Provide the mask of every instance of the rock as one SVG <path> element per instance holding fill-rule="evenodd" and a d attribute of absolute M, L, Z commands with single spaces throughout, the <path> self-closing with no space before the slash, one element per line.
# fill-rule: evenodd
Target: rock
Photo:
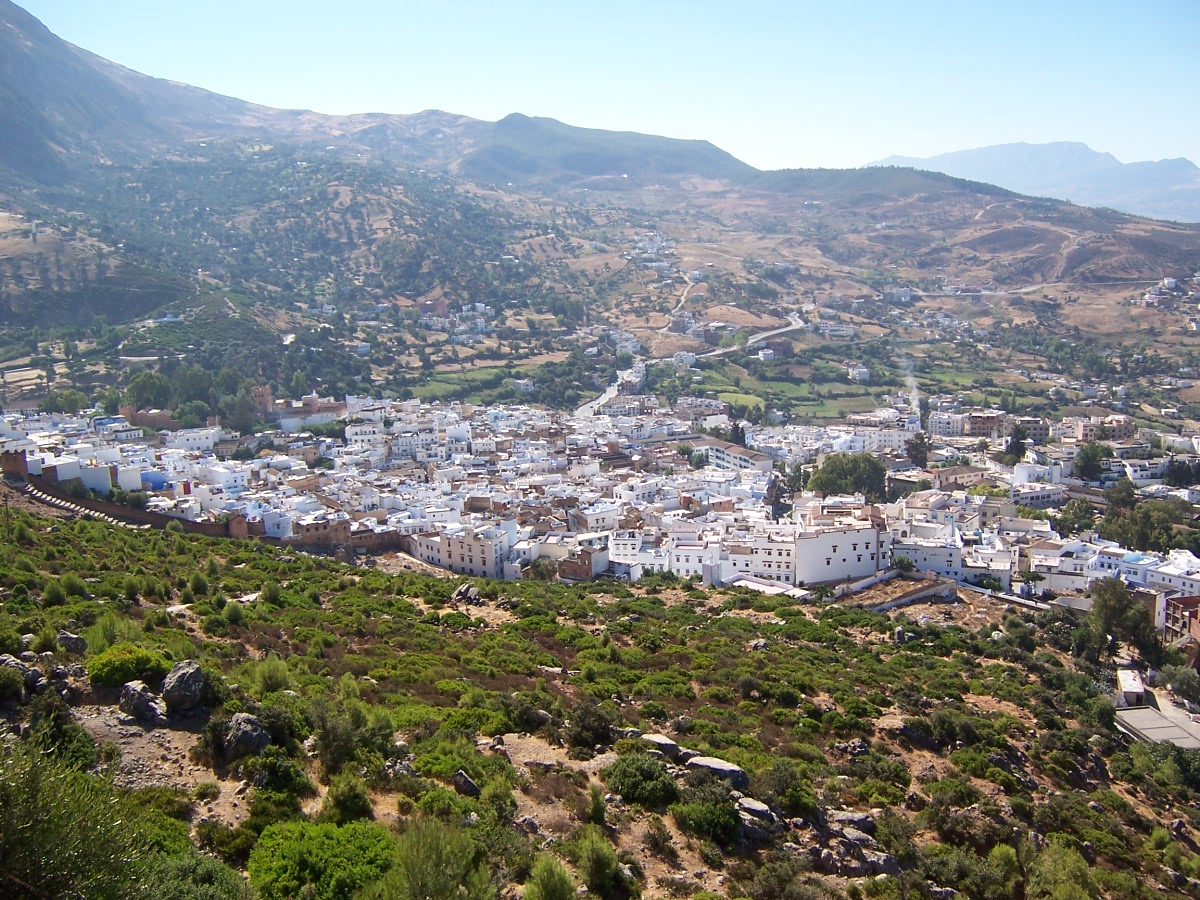
<path fill-rule="evenodd" d="M 739 818 L 743 840 L 753 846 L 764 846 L 770 843 L 770 834 L 763 826 L 762 821 L 747 813 L 740 813 Z"/>
<path fill-rule="evenodd" d="M 480 796 L 481 790 L 465 771 L 459 769 L 452 778 L 452 784 L 454 788 L 458 793 L 469 797 L 476 798 Z"/>
<path fill-rule="evenodd" d="M 22 651 L 28 651 L 32 646 L 36 639 L 36 634 L 28 633 L 20 636 L 19 642 Z"/>
<path fill-rule="evenodd" d="M 911 811 L 918 812 L 924 809 L 926 805 L 925 799 L 922 795 L 915 791 L 909 791 L 905 798 L 904 805 L 905 809 Z"/>
<path fill-rule="evenodd" d="M 852 811 L 834 810 L 828 810 L 825 815 L 826 823 L 844 828 L 853 828 L 870 835 L 874 835 L 876 828 L 875 820 L 870 814 Z"/>
<path fill-rule="evenodd" d="M 248 756 L 260 754 L 270 743 L 269 734 L 259 719 L 251 714 L 243 713 L 236 713 L 229 719 L 224 740 L 224 759 L 229 762 Z"/>
<path fill-rule="evenodd" d="M 514 822 L 515 826 L 528 834 L 536 834 L 540 831 L 537 822 L 530 816 L 526 815 L 517 818 Z"/>
<path fill-rule="evenodd" d="M 860 738 L 855 738 L 849 742 L 839 743 L 835 743 L 835 749 L 839 751 L 855 757 L 861 756 L 869 752 L 869 746 Z"/>
<path fill-rule="evenodd" d="M 678 757 L 680 749 L 677 743 L 673 740 L 665 735 L 654 733 L 641 735 L 643 740 L 651 745 L 669 759 L 676 760 Z"/>
<path fill-rule="evenodd" d="M 697 756 L 687 761 L 686 765 L 689 770 L 695 770 L 706 771 L 729 782 L 734 789 L 745 789 L 749 787 L 749 777 L 742 768 L 730 762 L 713 757 Z"/>
<path fill-rule="evenodd" d="M 842 836 L 856 846 L 874 849 L 878 846 L 874 838 L 862 831 L 852 826 L 844 826 L 842 829 Z"/>
<path fill-rule="evenodd" d="M 701 754 L 697 751 L 687 748 L 680 747 L 676 760 L 679 764 L 685 764 L 692 759 L 699 757 Z"/>
<path fill-rule="evenodd" d="M 1178 887 L 1182 887 L 1186 885 L 1188 880 L 1186 876 L 1163 865 L 1162 872 L 1172 886 Z"/>
<path fill-rule="evenodd" d="M 889 875 L 895 877 L 900 876 L 900 865 L 891 853 L 882 853 L 876 850 L 863 850 L 863 863 L 868 871 L 868 875 Z"/>
<path fill-rule="evenodd" d="M 767 649 L 768 643 L 765 639 L 759 638 L 749 642 L 748 647 L 749 651 L 762 651 Z"/>
<path fill-rule="evenodd" d="M 929 890 L 930 897 L 934 900 L 953 900 L 957 895 L 956 889 L 932 885 L 930 885 Z"/>
<path fill-rule="evenodd" d="M 59 630 L 57 637 L 58 644 L 64 652 L 75 655 L 81 655 L 87 652 L 88 646 L 87 640 L 83 637 L 65 630 Z"/>
<path fill-rule="evenodd" d="M 631 728 L 621 728 L 615 729 L 615 733 L 619 739 L 638 739 L 643 737 L 643 733 L 640 729 L 629 727 Z"/>
<path fill-rule="evenodd" d="M 162 690 L 162 697 L 166 704 L 168 711 L 175 715 L 189 712 L 199 706 L 203 688 L 204 677 L 199 664 L 196 660 L 185 660 L 176 664 L 165 677 Z"/>
<path fill-rule="evenodd" d="M 774 820 L 774 816 L 767 804 L 749 797 L 743 797 L 737 800 L 737 807 L 739 812 L 743 812 L 756 818 L 770 822 Z"/>
<path fill-rule="evenodd" d="M 120 710 L 139 722 L 144 723 L 155 724 L 166 718 L 166 707 L 162 700 L 151 692 L 144 682 L 137 680 L 125 684 L 122 688 L 118 706 Z"/>

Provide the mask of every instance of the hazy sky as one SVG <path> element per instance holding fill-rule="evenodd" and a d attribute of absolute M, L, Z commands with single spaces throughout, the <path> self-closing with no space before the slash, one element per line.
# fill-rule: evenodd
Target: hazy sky
<path fill-rule="evenodd" d="M 707 139 L 757 167 L 856 166 L 891 154 L 922 156 L 997 143 L 1078 140 L 1128 161 L 1185 156 L 1200 163 L 1200 55 L 1194 50 L 1200 23 L 1198 0 L 1075 3 L 1058 0 L 819 2 L 672 2 L 523 2 L 367 0 L 18 0 L 60 37 L 129 67 L 267 105 L 341 113 L 376 111 L 407 114 L 432 107 L 494 121 L 511 112 L 552 117 L 574 125 Z"/>

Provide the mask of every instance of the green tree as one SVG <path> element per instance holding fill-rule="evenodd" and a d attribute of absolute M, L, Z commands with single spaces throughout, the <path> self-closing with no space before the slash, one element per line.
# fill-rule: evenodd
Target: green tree
<path fill-rule="evenodd" d="M 130 403 L 137 409 L 164 408 L 168 406 L 171 398 L 172 388 L 171 382 L 165 377 L 157 373 L 148 371 L 142 371 L 134 375 L 129 381 L 126 387 L 126 396 Z"/>
<path fill-rule="evenodd" d="M 929 455 L 932 445 L 924 431 L 920 431 L 905 442 L 905 451 L 908 458 L 916 467 L 923 469 L 927 468 Z"/>
<path fill-rule="evenodd" d="M 1056 531 L 1061 535 L 1066 536 L 1078 533 L 1092 527 L 1095 523 L 1095 513 L 1090 503 L 1082 498 L 1075 498 L 1067 502 L 1061 509 L 1059 515 L 1053 522 Z"/>
<path fill-rule="evenodd" d="M 1129 478 L 1122 478 L 1109 487 L 1104 493 L 1105 498 L 1110 510 L 1119 511 L 1132 510 L 1137 502 L 1136 487 Z"/>
<path fill-rule="evenodd" d="M 886 468 L 883 463 L 870 453 L 835 453 L 827 456 L 822 466 L 813 473 L 808 482 L 808 489 L 823 495 L 862 493 L 870 502 L 880 502 L 886 499 Z"/>
<path fill-rule="evenodd" d="M 1024 456 L 1028 435 L 1024 428 L 1020 424 L 1015 424 L 1010 433 L 1001 458 L 1007 465 L 1013 465 L 1022 460 Z"/>
<path fill-rule="evenodd" d="M 1122 579 L 1109 577 L 1093 582 L 1088 592 L 1094 604 L 1076 633 L 1075 646 L 1078 655 L 1098 662 L 1102 656 L 1114 657 L 1122 643 L 1126 643 L 1136 650 L 1143 659 L 1152 664 L 1157 664 L 1162 655 L 1151 615 L 1146 606 L 1134 599 Z"/>
<path fill-rule="evenodd" d="M 1103 473 L 1103 467 L 1102 460 L 1112 455 L 1111 451 L 1105 446 L 1094 441 L 1086 443 L 1077 450 L 1074 460 L 1074 472 L 1077 477 L 1086 482 L 1099 482 Z"/>

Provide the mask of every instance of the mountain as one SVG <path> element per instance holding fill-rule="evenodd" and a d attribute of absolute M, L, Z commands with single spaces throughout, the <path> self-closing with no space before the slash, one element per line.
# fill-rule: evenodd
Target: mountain
<path fill-rule="evenodd" d="M 1184 158 L 1123 164 L 1110 154 L 1096 151 L 1079 142 L 1057 142 L 1044 144 L 1013 143 L 953 152 L 927 158 L 893 156 L 867 165 L 873 167 L 911 167 L 999 185 L 1021 193 L 1063 199 L 1087 206 L 1107 207 L 1138 215 L 1184 222 L 1200 222 L 1200 168 Z"/>
<path fill-rule="evenodd" d="M 807 190 L 813 185 L 857 194 L 889 191 L 888 179 L 864 178 L 851 170 L 823 172 L 813 178 L 800 173 L 762 173 L 708 142 L 574 127 L 554 120 L 514 114 L 494 123 L 434 110 L 410 115 L 372 114 L 329 116 L 303 110 L 278 110 L 132 71 L 58 38 L 34 17 L 8 0 L 0 2 L 0 166 L 41 184 L 69 181 L 90 166 L 143 161 L 168 154 L 187 142 L 228 138 L 350 151 L 386 161 L 449 172 L 477 182 L 556 189 L 585 188 L 627 189 L 653 185 L 677 186 L 681 180 L 700 177 L 775 191 Z M 952 182 L 922 177 L 921 190 L 956 189 Z M 896 175 L 894 181 L 912 186 L 912 177 Z"/>

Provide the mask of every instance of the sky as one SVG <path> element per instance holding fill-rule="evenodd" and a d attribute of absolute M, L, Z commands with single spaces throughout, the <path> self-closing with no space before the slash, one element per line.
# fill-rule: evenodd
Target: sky
<path fill-rule="evenodd" d="M 60 37 L 128 67 L 261 104 L 331 113 L 447 111 L 493 121 L 513 112 L 550 117 L 579 126 L 708 140 L 760 169 L 857 166 L 894 154 L 917 157 L 1007 142 L 1082 141 L 1125 162 L 1183 156 L 1200 163 L 1200 55 L 1194 51 L 1200 16 L 1197 0 L 1134 2 L 876 0 L 629 2 L 446 0 L 420 3 L 398 0 L 17 0 Z"/>

